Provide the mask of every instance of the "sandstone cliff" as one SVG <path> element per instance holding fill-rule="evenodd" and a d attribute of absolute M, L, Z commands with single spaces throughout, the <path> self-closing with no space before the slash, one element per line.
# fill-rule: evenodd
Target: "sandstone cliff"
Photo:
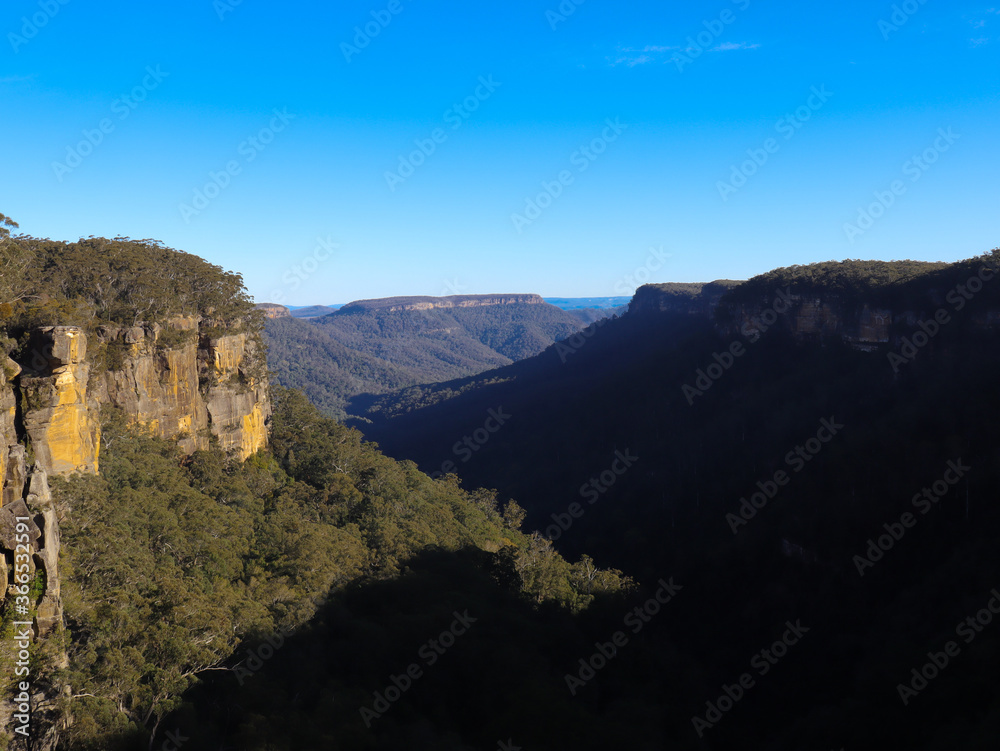
<path fill-rule="evenodd" d="M 27 536 L 29 570 L 24 581 L 43 582 L 40 591 L 34 590 L 25 617 L 32 620 L 31 636 L 36 639 L 58 631 L 64 622 L 59 573 L 59 526 L 47 478 L 100 471 L 100 412 L 104 406 L 119 407 L 131 421 L 177 443 L 186 454 L 207 446 L 214 435 L 223 449 L 244 460 L 267 444 L 270 409 L 265 360 L 256 337 L 240 332 L 229 332 L 193 317 L 177 317 L 164 326 L 100 327 L 89 333 L 77 326 L 51 326 L 32 330 L 19 364 L 7 358 L 0 388 L 0 540 L 7 562 L 0 600 L 21 595 L 12 565 L 20 531 Z M 64 687 L 51 686 L 32 693 L 33 727 L 38 731 L 32 748 L 54 749 L 64 717 L 55 704 Z M 11 723 L 15 706 L 5 699 L 0 700 L 0 720 L 6 729 Z M 55 669 L 66 667 L 65 653 L 57 648 L 51 664 Z"/>
<path fill-rule="evenodd" d="M 995 257 L 988 255 L 949 265 L 917 262 L 832 262 L 778 269 L 743 283 L 720 281 L 704 284 L 647 284 L 637 290 L 629 308 L 630 316 L 666 312 L 708 316 L 722 335 L 755 338 L 768 331 L 782 331 L 797 341 L 839 339 L 860 350 L 874 351 L 887 345 L 897 345 L 923 322 L 942 315 L 946 320 L 967 308 L 972 312 L 967 322 L 971 328 L 986 329 L 1000 327 L 1000 289 L 994 287 L 993 278 L 1000 275 Z"/>
<path fill-rule="evenodd" d="M 175 318 L 168 326 L 102 327 L 89 336 L 80 327 L 64 326 L 40 328 L 33 333 L 21 373 L 12 377 L 0 397 L 0 432 L 9 447 L 24 441 L 33 453 L 35 465 L 52 476 L 99 471 L 100 409 L 106 405 L 121 408 L 130 419 L 162 437 L 176 440 L 186 453 L 207 447 L 211 436 L 216 436 L 222 448 L 244 459 L 266 445 L 269 408 L 263 353 L 256 351 L 256 341 L 245 333 L 203 334 L 195 318 Z M 18 417 L 11 411 L 15 393 L 21 401 L 22 436 L 10 431 Z"/>
<path fill-rule="evenodd" d="M 710 315 L 726 293 L 741 282 L 728 280 L 718 280 L 707 283 L 678 283 L 646 284 L 637 289 L 629 305 L 628 312 L 632 314 L 643 314 L 659 312 L 672 312 L 693 315 Z"/>
<path fill-rule="evenodd" d="M 270 303 L 258 303 L 255 307 L 264 313 L 266 317 L 270 319 L 288 317 L 292 316 L 289 308 L 278 304 Z"/>
<path fill-rule="evenodd" d="M 718 326 L 727 335 L 755 336 L 772 328 L 790 333 L 797 340 L 837 338 L 847 342 L 858 349 L 871 351 L 891 340 L 893 321 L 913 316 L 913 312 L 895 312 L 887 306 L 872 302 L 846 301 L 836 294 L 796 293 L 784 289 L 750 302 L 722 302 Z"/>

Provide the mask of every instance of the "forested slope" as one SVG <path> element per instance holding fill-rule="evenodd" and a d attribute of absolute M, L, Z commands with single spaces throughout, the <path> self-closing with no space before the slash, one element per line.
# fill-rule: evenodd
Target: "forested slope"
<path fill-rule="evenodd" d="M 484 302 L 466 306 L 434 307 L 436 298 L 399 298 L 396 306 L 391 299 L 353 303 L 334 313 L 308 321 L 277 319 L 266 322 L 265 333 L 269 348 L 269 364 L 278 383 L 303 390 L 326 414 L 343 419 L 348 401 L 362 394 L 377 395 L 415 384 L 435 382 L 470 375 L 528 357 L 579 331 L 584 325 L 580 317 L 542 302 Z M 415 308 L 411 300 L 419 300 L 423 308 Z"/>

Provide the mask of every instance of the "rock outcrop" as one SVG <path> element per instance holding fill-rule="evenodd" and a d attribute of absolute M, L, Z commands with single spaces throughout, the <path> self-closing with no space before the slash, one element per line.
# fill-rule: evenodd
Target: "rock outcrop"
<path fill-rule="evenodd" d="M 847 303 L 835 295 L 797 294 L 788 290 L 778 290 L 772 295 L 766 295 L 752 302 L 724 303 L 724 311 L 719 327 L 727 335 L 751 335 L 773 328 L 791 333 L 796 340 L 838 338 L 861 350 L 870 351 L 890 341 L 895 316 L 892 310 L 873 303 L 859 302 Z"/>
<path fill-rule="evenodd" d="M 289 308 L 275 303 L 256 303 L 256 308 L 264 313 L 266 317 L 270 319 L 288 317 L 292 316 Z"/>
<path fill-rule="evenodd" d="M 177 317 L 165 325 L 105 326 L 89 333 L 78 326 L 45 326 L 31 332 L 19 364 L 7 358 L 0 386 L 0 545 L 7 563 L 0 601 L 13 597 L 28 599 L 16 601 L 20 620 L 31 620 L 30 639 L 37 640 L 60 632 L 64 626 L 59 569 L 60 536 L 57 512 L 49 488 L 49 477 L 99 472 L 101 410 L 106 406 L 119 407 L 131 421 L 177 443 L 186 454 L 208 446 L 213 438 L 230 454 L 245 459 L 267 444 L 270 409 L 265 359 L 257 337 L 241 331 L 230 331 L 192 317 Z M 64 684 L 36 686 L 31 695 L 33 738 L 31 748 L 55 749 L 66 719 L 59 707 L 60 696 L 69 689 Z M 69 664 L 59 638 L 47 639 L 50 666 L 58 671 Z M 11 580 L 9 572 L 18 551 L 29 564 L 23 580 Z M 9 698 L 0 698 L 0 721 L 8 728 L 17 710 Z"/>
<path fill-rule="evenodd" d="M 99 331 L 99 338 L 109 356 L 109 367 L 96 378 L 92 388 L 95 403 L 119 407 L 134 421 L 147 427 L 159 436 L 176 440 L 183 451 L 188 453 L 208 447 L 211 435 L 217 438 L 221 447 L 245 459 L 266 445 L 270 405 L 267 395 L 266 365 L 256 340 L 244 333 L 201 335 L 194 319 L 175 319 L 169 328 L 149 327 L 118 328 L 105 327 Z"/>
<path fill-rule="evenodd" d="M 74 472 L 95 473 L 99 470 L 100 410 L 106 405 L 120 408 L 134 421 L 164 438 L 175 439 L 186 454 L 207 447 L 213 435 L 224 449 L 244 459 L 267 444 L 267 422 L 270 415 L 264 357 L 255 340 L 244 333 L 202 335 L 194 318 L 178 318 L 166 326 L 102 327 L 90 337 L 79 327 L 64 326 L 40 328 L 33 333 L 22 373 L 13 376 L 0 396 L 0 469 L 10 471 L 7 455 L 19 441 L 15 427 L 19 391 L 25 437 L 37 467 L 56 477 Z"/>
<path fill-rule="evenodd" d="M 646 284 L 637 289 L 629 305 L 628 313 L 641 315 L 651 313 L 669 312 L 691 315 L 711 315 L 720 302 L 724 294 L 741 282 L 726 280 L 717 280 L 709 283 L 678 283 Z"/>
<path fill-rule="evenodd" d="M 20 374 L 22 367 L 7 357 L 4 364 L 4 377 L 0 383 L 0 489 L 0 507 L 20 497 L 25 478 L 20 477 L 20 488 L 17 488 L 17 481 L 10 481 L 12 472 L 17 471 L 17 458 L 12 456 L 12 452 L 19 451 L 21 472 L 23 473 L 24 448 L 19 443 L 15 424 L 17 413 L 17 399 L 11 381 Z"/>
<path fill-rule="evenodd" d="M 30 344 L 33 360 L 19 378 L 19 386 L 25 403 L 23 421 L 29 444 L 34 452 L 36 465 L 53 474 L 62 475 L 74 472 L 95 473 L 98 469 L 99 435 L 99 406 L 88 399 L 91 366 L 87 359 L 87 337 L 79 327 L 60 326 L 43 328 L 34 332 Z"/>

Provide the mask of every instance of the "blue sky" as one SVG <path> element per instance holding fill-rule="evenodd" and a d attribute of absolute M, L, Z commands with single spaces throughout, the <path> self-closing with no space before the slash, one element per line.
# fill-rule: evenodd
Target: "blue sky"
<path fill-rule="evenodd" d="M 254 299 L 292 304 L 333 303 L 380 296 L 533 291 L 548 296 L 626 295 L 642 281 L 695 281 L 752 276 L 778 266 L 846 258 L 958 260 L 999 246 L 1000 6 L 963 1 L 802 3 L 731 0 L 697 3 L 530 0 L 494 4 L 406 0 L 326 3 L 205 0 L 150 4 L 72 0 L 9 0 L 0 14 L 0 85 L 3 179 L 0 208 L 30 234 L 68 240 L 89 235 L 152 237 L 242 274 Z"/>

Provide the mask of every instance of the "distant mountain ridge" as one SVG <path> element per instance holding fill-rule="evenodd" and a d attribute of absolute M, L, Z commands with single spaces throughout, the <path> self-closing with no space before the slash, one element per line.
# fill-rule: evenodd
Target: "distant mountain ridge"
<path fill-rule="evenodd" d="M 392 312 L 455 308 L 464 308 L 500 305 L 513 305 L 518 304 L 541 305 L 546 304 L 543 298 L 536 294 L 500 294 L 496 295 L 458 295 L 443 297 L 417 296 L 381 298 L 351 302 L 336 312 L 348 314 L 360 311 L 384 310 Z"/>
<path fill-rule="evenodd" d="M 346 417 L 345 406 L 350 399 L 372 400 L 377 395 L 409 386 L 469 376 L 529 357 L 579 332 L 591 321 L 614 313 L 592 309 L 565 311 L 545 302 L 538 294 L 504 294 L 399 297 L 354 301 L 327 315 L 304 320 L 293 315 L 268 319 L 264 333 L 270 349 L 269 363 L 279 384 L 301 389 L 327 414 L 340 418 Z"/>
<path fill-rule="evenodd" d="M 570 311 L 588 311 L 583 318 L 591 317 L 592 320 L 599 317 L 589 311 L 612 310 L 623 313 L 632 298 L 631 296 L 616 296 L 614 297 L 586 297 L 578 298 L 556 297 L 542 297 L 543 301 L 560 309 Z M 284 306 L 290 310 L 292 317 L 299 318 L 315 318 L 330 314 L 344 307 L 344 304 L 316 304 L 305 306 L 296 306 L 290 305 Z M 386 299 L 409 299 L 407 298 L 382 298 Z M 473 295 L 467 295 L 463 297 L 477 297 Z M 259 305 L 270 305 L 268 302 Z"/>
<path fill-rule="evenodd" d="M 321 317 L 334 312 L 344 306 L 340 305 L 313 305 L 301 307 L 290 308 L 292 317 L 305 319 Z"/>

